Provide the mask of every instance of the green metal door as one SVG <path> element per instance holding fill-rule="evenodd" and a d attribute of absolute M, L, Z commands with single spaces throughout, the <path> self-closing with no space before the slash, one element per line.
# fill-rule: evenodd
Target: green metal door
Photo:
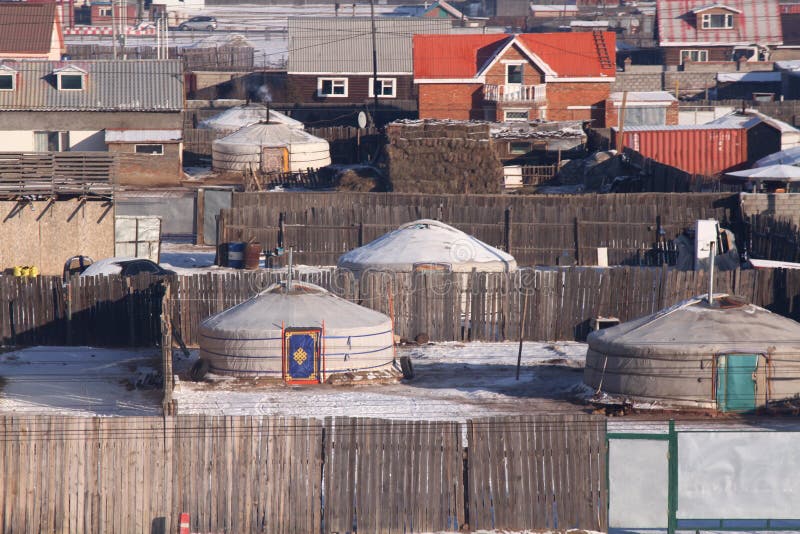
<path fill-rule="evenodd" d="M 745 412 L 754 410 L 756 406 L 756 379 L 755 375 L 759 358 L 759 354 L 726 354 L 718 356 L 717 363 L 717 379 L 716 398 L 718 407 L 725 412 Z"/>

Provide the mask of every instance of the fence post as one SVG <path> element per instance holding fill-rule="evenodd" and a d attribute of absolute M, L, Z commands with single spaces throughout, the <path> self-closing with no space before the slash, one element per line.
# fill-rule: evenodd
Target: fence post
<path fill-rule="evenodd" d="M 162 362 L 163 390 L 162 410 L 164 415 L 174 415 L 173 396 L 174 383 L 173 379 L 172 356 L 172 336 L 171 313 L 171 283 L 167 282 L 162 300 L 161 321 L 161 340 Z"/>
<path fill-rule="evenodd" d="M 581 243 L 580 240 L 580 226 L 579 220 L 576 216 L 574 219 L 574 229 L 575 251 L 575 265 L 581 265 L 580 252 Z"/>
<path fill-rule="evenodd" d="M 508 206 L 505 210 L 504 223 L 504 241 L 505 249 L 507 253 L 511 254 L 512 240 L 512 207 Z"/>

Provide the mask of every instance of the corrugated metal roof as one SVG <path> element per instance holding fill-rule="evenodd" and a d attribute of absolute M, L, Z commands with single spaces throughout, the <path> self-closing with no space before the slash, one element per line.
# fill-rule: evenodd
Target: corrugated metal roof
<path fill-rule="evenodd" d="M 18 72 L 16 87 L 14 91 L 0 91 L 0 111 L 182 111 L 184 98 L 182 66 L 180 60 L 135 60 L 117 61 L 109 60 L 87 61 L 5 61 L 0 63 Z M 54 70 L 72 65 L 86 72 L 85 90 L 58 90 Z"/>
<path fill-rule="evenodd" d="M 648 126 L 625 127 L 625 133 L 634 132 L 650 132 L 673 131 L 684 131 L 707 130 L 720 130 L 743 129 L 741 126 L 731 126 L 712 124 L 701 124 L 699 125 L 670 125 Z M 619 127 L 613 127 L 612 130 L 619 131 Z"/>
<path fill-rule="evenodd" d="M 373 73 L 372 44 L 370 19 L 365 17 L 290 17 L 288 21 L 289 49 L 287 68 L 288 73 Z M 378 71 L 386 73 L 412 73 L 412 37 L 416 34 L 443 34 L 452 32 L 452 23 L 449 19 L 398 17 L 398 18 L 376 18 L 376 40 Z"/>
<path fill-rule="evenodd" d="M 764 45 L 778 45 L 782 43 L 782 38 L 779 0 L 725 0 L 724 5 L 741 12 L 735 15 L 734 29 L 703 29 L 698 26 L 698 16 L 692 11 L 708 5 L 708 0 L 657 0 L 657 8 L 659 41 L 661 46 L 694 45 L 749 45 L 753 44 Z"/>
<path fill-rule="evenodd" d="M 182 130 L 125 130 L 107 129 L 105 132 L 105 140 L 107 143 L 112 142 L 126 143 L 147 142 L 161 142 L 180 141 L 182 138 Z"/>
<path fill-rule="evenodd" d="M 56 3 L 35 4 L 18 2 L 1 2 L 0 7 L 0 25 L 2 29 L 0 33 L 0 56 L 4 53 L 11 53 L 15 54 L 28 53 L 42 54 L 50 51 L 54 24 L 56 24 Z"/>
<path fill-rule="evenodd" d="M 507 34 L 457 35 L 420 35 L 414 37 L 414 78 L 472 78 L 484 67 L 494 54 L 498 53 L 510 40 L 516 38 L 523 47 L 540 58 L 560 77 L 615 77 L 615 66 L 602 67 L 598 47 L 591 32 L 568 33 L 569 32 L 553 33 L 519 34 L 515 36 Z M 607 58 L 615 58 L 615 34 L 611 32 L 603 32 Z"/>

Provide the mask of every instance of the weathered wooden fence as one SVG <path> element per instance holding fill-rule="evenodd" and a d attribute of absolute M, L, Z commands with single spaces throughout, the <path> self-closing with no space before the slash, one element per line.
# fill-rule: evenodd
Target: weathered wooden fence
<path fill-rule="evenodd" d="M 0 532 L 123 532 L 157 534 L 176 532 L 179 513 L 190 513 L 192 532 L 332 533 L 364 532 L 394 534 L 435 531 L 467 531 L 477 528 L 579 528 L 604 531 L 606 526 L 605 432 L 602 419 L 549 416 L 485 419 L 468 423 L 466 462 L 461 423 L 338 418 L 325 420 L 257 416 L 229 417 L 204 416 L 97 418 L 0 415 Z"/>
<path fill-rule="evenodd" d="M 81 152 L 52 152 L 34 153 L 0 152 L 0 195 L 5 196 L 30 195 L 110 195 L 113 191 L 116 180 L 117 164 L 115 156 L 106 152 Z"/>
<path fill-rule="evenodd" d="M 323 286 L 339 296 L 394 317 L 395 333 L 410 340 L 423 331 L 434 341 L 493 341 L 519 338 L 521 332 L 527 340 L 585 340 L 593 316 L 614 316 L 624 321 L 643 316 L 707 291 L 708 273 L 672 269 L 631 267 L 597 268 L 572 267 L 523 269 L 515 273 L 407 273 L 365 272 L 357 281 L 352 272 L 333 269 L 295 273 L 294 278 Z M 44 277 L 29 281 L 0 277 L 0 337 L 5 345 L 31 345 L 156 346 L 160 340 L 161 297 L 164 289 L 159 280 L 144 275 L 128 280 L 117 277 L 79 278 L 64 286 L 58 278 Z M 193 275 L 171 278 L 171 325 L 187 344 L 196 346 L 199 338 L 198 330 L 201 320 L 246 300 L 284 277 L 286 272 L 264 271 L 250 273 Z M 714 290 L 736 294 L 789 318 L 800 319 L 800 270 L 759 269 L 716 272 Z"/>
<path fill-rule="evenodd" d="M 607 503 L 605 423 L 603 419 L 581 415 L 564 415 L 555 420 L 552 416 L 535 415 L 467 420 L 469 501 L 470 527 L 474 529 L 501 529 L 506 530 L 587 528 L 579 525 L 607 525 L 607 510 L 603 503 Z"/>
<path fill-rule="evenodd" d="M 738 220 L 738 203 L 736 195 L 718 194 L 561 195 L 437 195 L 369 193 L 341 193 L 234 193 L 231 209 L 222 210 L 220 220 L 222 241 L 258 241 L 268 248 L 277 246 L 294 247 L 296 261 L 312 265 L 334 265 L 341 254 L 367 243 L 407 222 L 424 218 L 441 220 L 512 254 L 520 265 L 595 265 L 598 247 L 607 247 L 609 264 L 660 265 L 671 259 L 657 249 L 702 218 L 715 218 L 722 221 Z"/>

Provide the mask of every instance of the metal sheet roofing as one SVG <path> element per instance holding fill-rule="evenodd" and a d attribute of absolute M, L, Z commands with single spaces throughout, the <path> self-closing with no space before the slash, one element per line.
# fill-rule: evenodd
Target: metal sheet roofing
<path fill-rule="evenodd" d="M 106 143 L 126 143 L 149 142 L 169 142 L 180 141 L 182 138 L 182 130 L 125 130 L 107 129 L 105 132 L 105 139 Z"/>
<path fill-rule="evenodd" d="M 289 49 L 287 68 L 288 73 L 339 73 L 368 74 L 373 72 L 371 25 L 368 17 L 290 17 L 288 21 Z M 397 18 L 376 18 L 376 41 L 378 70 L 383 73 L 412 74 L 412 37 L 416 34 L 443 34 L 453 32 L 452 23 L 450 19 L 399 17 Z"/>
<path fill-rule="evenodd" d="M 414 74 L 417 79 L 446 78 L 466 79 L 474 77 L 509 41 L 515 39 L 528 51 L 543 61 L 560 77 L 615 77 L 615 66 L 605 67 L 601 65 L 600 53 L 591 32 L 563 33 L 510 34 L 457 35 L 420 35 L 414 37 Z M 615 35 L 610 32 L 603 32 L 607 58 L 615 57 Z"/>
<path fill-rule="evenodd" d="M 725 0 L 725 7 L 741 12 L 735 15 L 734 29 L 702 29 L 698 24 L 698 15 L 695 10 L 709 6 L 708 0 L 657 0 L 657 7 L 659 42 L 661 46 L 700 45 L 780 45 L 783 40 L 781 26 L 779 0 Z"/>
<path fill-rule="evenodd" d="M 625 133 L 638 132 L 651 132 L 674 131 L 691 131 L 714 130 L 721 130 L 744 129 L 740 126 L 733 126 L 714 124 L 701 124 L 697 125 L 666 125 L 625 127 Z M 611 130 L 618 132 L 619 128 L 614 126 Z"/>
<path fill-rule="evenodd" d="M 50 52 L 54 26 L 57 22 L 56 3 L 44 3 L 38 4 L 18 2 L 1 2 L 0 7 L 0 24 L 3 28 L 0 32 L 0 56 L 4 53 L 12 54 L 31 53 L 40 54 Z"/>
<path fill-rule="evenodd" d="M 16 88 L 12 91 L 0 91 L 0 111 L 182 111 L 184 95 L 182 66 L 180 60 L 135 60 L 117 61 L 109 60 L 87 61 L 6 61 L 0 63 L 17 72 Z M 54 70 L 70 66 L 76 67 L 86 72 L 85 88 L 81 90 L 58 90 Z"/>

